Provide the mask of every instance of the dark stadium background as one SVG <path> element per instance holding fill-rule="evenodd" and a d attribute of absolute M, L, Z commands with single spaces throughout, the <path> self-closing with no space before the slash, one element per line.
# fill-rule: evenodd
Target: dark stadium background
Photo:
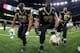
<path fill-rule="evenodd" d="M 7 10 L 3 9 L 3 5 L 6 4 L 8 4 L 16 7 L 18 4 L 18 3 L 22 2 L 26 4 L 26 6 L 31 7 L 35 9 L 37 9 L 43 6 L 39 5 L 34 5 L 34 3 L 40 4 L 38 3 L 42 4 L 49 1 L 49 2 L 53 3 L 52 2 L 54 3 L 64 1 L 68 1 L 68 4 L 66 5 L 58 6 L 54 6 L 57 10 L 59 13 L 61 11 L 63 7 L 68 7 L 68 8 L 71 12 L 73 17 L 72 21 L 73 19 L 73 22 L 78 22 L 79 24 L 80 18 L 80 1 L 78 2 L 71 2 L 71 0 L 0 0 L 0 19 L 11 20 L 14 18 L 12 17 L 3 15 L 5 14 L 3 13 L 7 13 L 13 15 L 15 14 L 14 10 L 12 11 Z"/>

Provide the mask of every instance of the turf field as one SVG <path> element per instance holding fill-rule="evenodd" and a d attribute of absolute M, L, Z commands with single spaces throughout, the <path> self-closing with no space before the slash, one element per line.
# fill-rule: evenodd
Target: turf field
<path fill-rule="evenodd" d="M 80 29 L 76 30 L 77 29 L 71 29 L 67 31 L 69 32 L 68 33 L 67 40 L 68 38 L 67 45 L 66 47 L 63 47 L 62 43 L 60 46 L 56 46 L 51 44 L 49 44 L 48 40 L 49 42 L 49 37 L 50 33 L 49 31 L 46 35 L 45 47 L 43 52 L 41 53 L 78 53 L 76 49 L 78 45 L 79 43 L 80 45 Z M 9 29 L 8 29 L 4 32 L 1 28 L 0 30 L 0 53 L 21 53 L 23 52 L 20 52 L 21 44 L 21 40 L 17 38 L 17 34 L 16 36 L 13 41 L 11 38 L 10 40 L 9 35 L 9 31 L 8 33 Z M 38 50 L 37 50 L 39 46 L 39 39 L 40 38 L 36 37 L 35 31 L 34 33 L 34 29 L 32 29 L 29 36 L 27 38 L 28 42 L 26 51 L 24 52 L 23 53 L 38 53 Z M 15 29 L 16 31 L 18 30 L 16 29 Z"/>

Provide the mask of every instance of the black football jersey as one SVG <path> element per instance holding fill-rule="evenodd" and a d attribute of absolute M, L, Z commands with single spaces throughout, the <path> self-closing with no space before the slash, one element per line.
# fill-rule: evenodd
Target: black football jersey
<path fill-rule="evenodd" d="M 62 17 L 63 22 L 64 21 L 68 21 L 70 19 L 71 13 L 69 11 L 65 12 L 64 11 L 60 12 L 60 13 Z"/>
<path fill-rule="evenodd" d="M 54 22 L 54 16 L 56 11 L 55 8 L 50 8 L 50 11 L 47 11 L 45 7 L 43 9 L 42 7 L 39 11 L 39 18 L 40 16 L 39 20 L 40 18 L 40 23 L 43 24 L 48 24 Z"/>
<path fill-rule="evenodd" d="M 19 22 L 24 23 L 28 23 L 28 14 L 32 13 L 31 12 L 31 10 L 24 10 L 23 12 L 19 11 L 18 10 L 18 14 L 17 12 L 16 14 L 18 18 Z"/>

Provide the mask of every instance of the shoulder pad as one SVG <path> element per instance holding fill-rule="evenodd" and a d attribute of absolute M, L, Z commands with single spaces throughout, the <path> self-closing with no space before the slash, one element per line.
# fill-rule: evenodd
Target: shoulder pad
<path fill-rule="evenodd" d="M 23 9 L 30 10 L 32 9 L 27 7 Z"/>
<path fill-rule="evenodd" d="M 44 8 L 39 8 L 39 11 L 41 11 L 45 8 L 43 7 Z"/>
<path fill-rule="evenodd" d="M 28 7 L 24 7 L 25 10 L 30 10 L 32 9 Z M 16 6 L 16 10 L 19 10 L 18 6 L 17 8 Z"/>
<path fill-rule="evenodd" d="M 18 11 L 15 15 L 15 16 L 19 15 Z"/>
<path fill-rule="evenodd" d="M 53 6 L 52 9 L 56 10 Z"/>
<path fill-rule="evenodd" d="M 71 13 L 69 10 L 68 13 Z"/>
<path fill-rule="evenodd" d="M 62 10 L 60 13 L 64 13 Z"/>

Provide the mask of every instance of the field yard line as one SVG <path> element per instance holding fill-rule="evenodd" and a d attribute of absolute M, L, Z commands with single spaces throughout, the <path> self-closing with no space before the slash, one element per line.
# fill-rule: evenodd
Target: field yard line
<path fill-rule="evenodd" d="M 0 27 L 0 29 L 4 29 L 4 27 Z M 6 27 L 6 29 L 9 29 L 11 27 Z"/>
<path fill-rule="evenodd" d="M 0 36 L 9 36 L 11 35 L 5 34 L 0 34 Z M 36 35 L 34 36 L 26 36 L 29 37 L 40 37 Z M 67 34 L 71 34 L 75 32 L 73 31 L 73 32 Z M 80 32 L 80 31 L 75 31 L 76 32 Z"/>
<path fill-rule="evenodd" d="M 8 35 L 4 34 L 0 34 L 0 36 L 10 36 L 7 34 Z"/>
<path fill-rule="evenodd" d="M 11 35 L 5 34 L 0 34 L 0 36 L 9 36 Z M 34 35 L 36 36 L 25 36 L 28 37 L 40 37 L 38 36 Z"/>

